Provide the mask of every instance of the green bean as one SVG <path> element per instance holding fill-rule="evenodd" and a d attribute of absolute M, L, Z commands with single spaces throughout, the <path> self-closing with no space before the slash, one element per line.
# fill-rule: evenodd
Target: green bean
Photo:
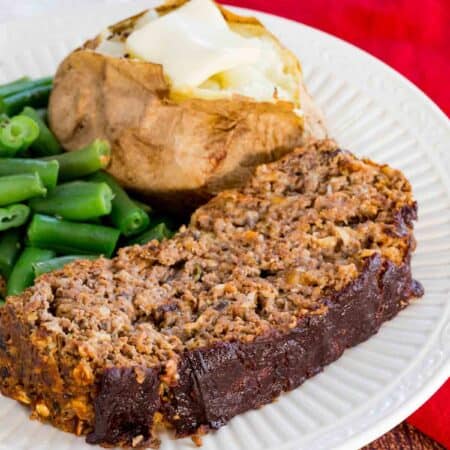
<path fill-rule="evenodd" d="M 109 163 L 111 154 L 109 144 L 106 140 L 96 139 L 89 145 L 82 149 L 65 153 L 51 157 L 44 158 L 45 160 L 56 159 L 59 163 L 60 167 L 59 176 L 61 180 L 68 181 L 88 175 L 106 167 Z"/>
<path fill-rule="evenodd" d="M 25 76 L 11 82 L 4 84 L 0 86 L 0 97 L 2 97 L 10 95 L 15 93 L 21 90 L 25 84 L 26 83 L 30 81 L 30 77 Z"/>
<path fill-rule="evenodd" d="M 134 199 L 132 199 L 136 206 L 144 211 L 149 214 L 152 212 L 152 207 L 146 203 L 145 203 L 133 198 Z"/>
<path fill-rule="evenodd" d="M 42 85 L 36 85 L 7 96 L 2 97 L 1 100 L 0 111 L 10 116 L 12 116 L 21 112 L 25 106 L 30 106 L 39 108 L 47 106 L 50 93 L 52 88 L 52 84 L 46 84 Z"/>
<path fill-rule="evenodd" d="M 10 127 L 4 126 L 0 126 L 0 157 L 12 157 L 16 155 L 20 151 L 24 144 L 24 140 L 22 136 L 15 136 L 11 131 Z"/>
<path fill-rule="evenodd" d="M 33 264 L 35 275 L 37 277 L 45 273 L 51 272 L 62 268 L 66 265 L 74 261 L 83 259 L 92 260 L 99 258 L 99 255 L 68 255 L 65 256 L 54 258 L 44 261 L 36 262 L 38 263 Z"/>
<path fill-rule="evenodd" d="M 1 85 L 0 88 L 0 97 L 5 97 L 8 95 L 14 94 L 22 89 L 25 84 L 26 83 L 30 81 L 30 77 L 22 77 L 15 80 Z"/>
<path fill-rule="evenodd" d="M 93 218 L 108 215 L 111 211 L 111 203 L 113 196 L 112 189 L 105 183 L 99 183 L 83 181 L 73 181 L 58 186 L 54 189 L 44 198 L 39 198 L 31 199 L 29 204 L 33 211 L 45 214 L 58 216 L 65 219 L 77 221 L 87 221 Z"/>
<path fill-rule="evenodd" d="M 27 220 L 29 216 L 30 209 L 27 205 L 21 204 L 14 204 L 0 209 L 0 231 L 4 231 L 11 228 L 15 228 L 20 226 L 24 224 Z"/>
<path fill-rule="evenodd" d="M 159 241 L 172 237 L 173 233 L 166 225 L 166 224 L 162 222 L 146 231 L 140 235 L 129 241 L 129 244 L 132 245 L 136 244 L 143 245 L 155 239 Z"/>
<path fill-rule="evenodd" d="M 24 146 L 22 150 L 28 149 L 36 140 L 39 136 L 39 126 L 36 121 L 29 117 L 19 115 L 12 118 L 11 122 L 14 126 L 20 123 L 22 127 L 26 128 L 27 132 L 24 138 Z"/>
<path fill-rule="evenodd" d="M 59 163 L 55 160 L 46 161 L 35 159 L 13 158 L 0 159 L 0 176 L 23 174 L 29 174 L 38 173 L 44 185 L 48 188 L 54 188 L 56 185 L 58 177 Z"/>
<path fill-rule="evenodd" d="M 99 172 L 92 176 L 91 179 L 98 182 L 106 182 L 112 190 L 114 197 L 112 203 L 111 219 L 113 224 L 121 231 L 124 236 L 131 236 L 139 233 L 146 229 L 149 224 L 149 216 L 144 210 L 138 207 L 112 176 L 104 172 Z"/>
<path fill-rule="evenodd" d="M 83 223 L 71 222 L 39 214 L 35 214 L 28 228 L 27 235 L 29 241 L 33 246 L 47 248 L 51 249 L 59 253 L 68 254 L 103 254 L 110 257 L 114 251 L 120 234 L 119 230 L 106 226 Z"/>
<path fill-rule="evenodd" d="M 52 77 L 46 77 L 38 79 L 32 80 L 28 77 L 23 77 L 16 80 L 6 84 L 0 86 L 0 97 L 6 97 L 32 88 L 38 86 L 46 86 L 52 84 Z"/>
<path fill-rule="evenodd" d="M 7 278 L 9 277 L 12 270 L 15 262 L 21 250 L 22 246 L 21 240 L 22 234 L 19 229 L 15 228 L 8 231 L 0 235 L 0 274 Z"/>
<path fill-rule="evenodd" d="M 62 152 L 62 148 L 56 138 L 47 126 L 44 121 L 36 110 L 28 106 L 24 108 L 21 114 L 25 116 L 30 118 L 35 121 L 39 128 L 39 133 L 37 138 L 34 142 L 32 147 L 33 153 L 37 156 L 49 156 L 59 154 Z"/>
<path fill-rule="evenodd" d="M 33 119 L 23 116 L 16 116 L 11 119 L 3 120 L 0 126 L 0 156 L 13 156 L 18 152 L 26 149 L 36 140 L 39 135 L 39 128 L 37 123 Z"/>
<path fill-rule="evenodd" d="M 46 195 L 47 190 L 44 186 L 38 173 L 34 173 L 32 174 L 22 174 L 0 177 L 0 206 L 3 206 L 23 201 L 33 197 Z"/>
<path fill-rule="evenodd" d="M 19 294 L 28 287 L 32 285 L 35 277 L 33 268 L 33 264 L 35 263 L 53 258 L 56 254 L 52 251 L 33 247 L 26 247 L 19 257 L 10 275 L 7 286 L 7 295 L 17 295 Z"/>

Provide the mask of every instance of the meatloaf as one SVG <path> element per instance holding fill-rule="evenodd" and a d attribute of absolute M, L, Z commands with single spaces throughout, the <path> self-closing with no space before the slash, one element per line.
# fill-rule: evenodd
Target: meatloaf
<path fill-rule="evenodd" d="M 408 182 L 398 170 L 358 158 L 327 140 L 312 143 L 271 164 L 259 166 L 255 174 L 242 189 L 224 191 L 194 213 L 188 227 L 182 227 L 172 239 L 122 249 L 116 258 L 75 262 L 58 271 L 38 277 L 35 285 L 19 296 L 8 298 L 0 314 L 0 381 L 2 393 L 32 408 L 32 417 L 47 421 L 63 430 L 86 436 L 88 443 L 135 447 L 158 446 L 158 428 L 171 427 L 178 436 L 193 435 L 221 427 L 235 415 L 270 402 L 284 391 L 291 390 L 339 357 L 345 349 L 365 340 L 413 298 L 422 295 L 422 287 L 411 278 L 410 257 L 414 249 L 413 224 L 417 208 Z"/>

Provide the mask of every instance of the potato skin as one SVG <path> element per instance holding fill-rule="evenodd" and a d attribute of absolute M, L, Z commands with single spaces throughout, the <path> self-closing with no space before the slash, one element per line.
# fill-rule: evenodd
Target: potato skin
<path fill-rule="evenodd" d="M 170 208 L 192 209 L 219 191 L 243 183 L 257 164 L 272 161 L 305 141 L 303 119 L 294 113 L 294 105 L 289 102 L 258 102 L 242 97 L 216 100 L 194 99 L 176 101 L 170 100 L 170 87 L 165 79 L 161 65 L 132 59 L 110 57 L 91 50 L 94 40 L 68 55 L 58 68 L 49 105 L 49 119 L 51 128 L 66 150 L 72 150 L 80 148 L 96 138 L 108 138 L 112 147 L 112 161 L 108 170 L 123 186 L 136 192 L 142 196 Z"/>

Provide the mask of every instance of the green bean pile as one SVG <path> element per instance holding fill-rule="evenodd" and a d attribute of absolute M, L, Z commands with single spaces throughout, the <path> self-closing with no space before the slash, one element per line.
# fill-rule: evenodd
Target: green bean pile
<path fill-rule="evenodd" d="M 6 295 L 17 295 L 34 282 L 35 277 L 60 268 L 76 259 L 94 259 L 102 255 L 110 258 L 120 246 L 145 243 L 155 239 L 160 240 L 170 237 L 173 233 L 174 224 L 167 218 L 156 215 L 148 205 L 131 198 L 112 176 L 102 170 L 108 166 L 111 156 L 109 143 L 102 139 L 96 139 L 87 146 L 76 151 L 64 153 L 62 147 L 46 124 L 46 109 L 52 85 L 52 78 L 48 77 L 34 80 L 24 77 L 0 87 L 0 274 L 6 281 Z"/>

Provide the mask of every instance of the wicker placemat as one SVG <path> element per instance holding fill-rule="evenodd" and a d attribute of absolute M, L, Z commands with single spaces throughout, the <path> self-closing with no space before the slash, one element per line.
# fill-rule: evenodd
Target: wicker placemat
<path fill-rule="evenodd" d="M 395 428 L 361 450 L 445 450 L 445 448 L 415 428 L 405 422 L 404 422 L 396 427 Z"/>

